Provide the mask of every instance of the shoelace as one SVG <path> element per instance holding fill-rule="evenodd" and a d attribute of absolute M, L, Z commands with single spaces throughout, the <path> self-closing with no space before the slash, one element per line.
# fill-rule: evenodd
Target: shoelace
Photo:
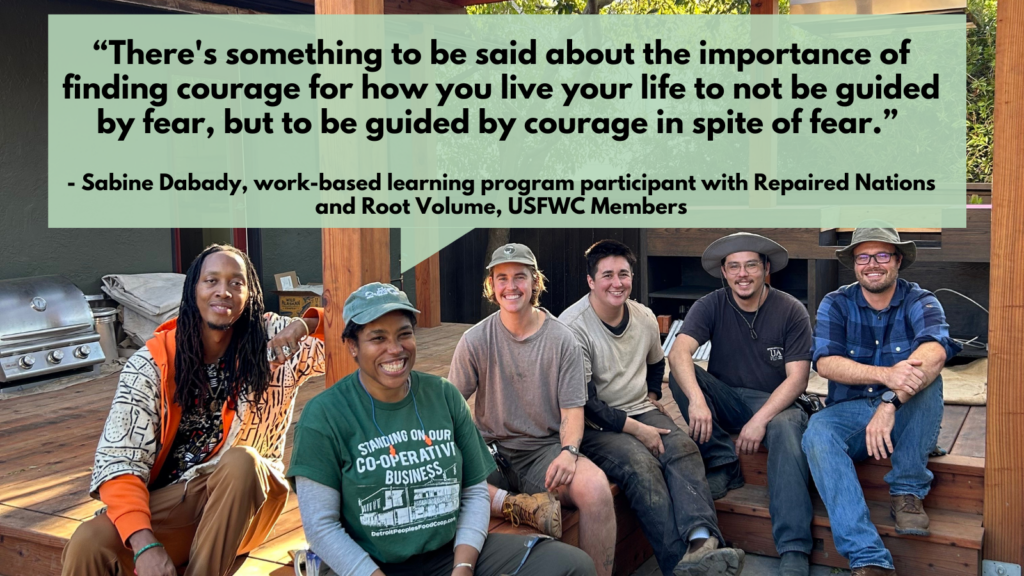
<path fill-rule="evenodd" d="M 528 523 L 532 521 L 533 514 L 523 508 L 517 503 L 507 501 L 503 503 L 502 513 L 507 516 L 514 527 L 518 527 L 524 520 Z"/>
<path fill-rule="evenodd" d="M 910 495 L 903 495 L 901 503 L 899 509 L 901 511 L 906 511 L 912 513 L 920 513 L 921 511 L 916 502 L 914 496 Z"/>

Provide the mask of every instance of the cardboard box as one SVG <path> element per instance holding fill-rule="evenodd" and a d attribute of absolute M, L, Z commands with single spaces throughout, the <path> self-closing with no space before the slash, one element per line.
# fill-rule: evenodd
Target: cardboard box
<path fill-rule="evenodd" d="M 300 284 L 296 274 L 293 270 L 285 273 L 275 274 L 276 289 L 279 291 L 289 291 L 296 290 Z"/>
<path fill-rule="evenodd" d="M 312 284 L 306 285 L 300 284 L 295 271 L 275 275 L 275 281 L 277 288 L 273 293 L 279 296 L 279 309 L 282 316 L 299 317 L 310 307 L 322 307 L 322 299 L 323 288 L 322 284 Z"/>

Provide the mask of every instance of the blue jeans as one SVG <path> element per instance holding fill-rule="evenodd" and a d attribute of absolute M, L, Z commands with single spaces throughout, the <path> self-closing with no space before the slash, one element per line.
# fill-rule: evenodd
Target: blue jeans
<path fill-rule="evenodd" d="M 806 459 L 801 449 L 801 439 L 807 424 L 807 414 L 800 408 L 794 404 L 775 416 L 767 426 L 763 443 L 768 450 L 768 467 L 769 511 L 772 521 L 773 540 L 779 554 L 795 551 L 810 554 L 813 544 L 811 529 L 813 510 L 809 488 L 809 472 Z M 730 434 L 738 434 L 757 411 L 763 406 L 770 396 L 767 392 L 745 388 L 733 387 L 711 375 L 699 366 L 694 366 L 696 378 L 713 417 L 712 438 L 698 447 L 708 470 L 738 461 L 738 456 Z M 684 418 L 689 422 L 689 401 L 671 376 L 669 382 L 670 389 Z"/>
<path fill-rule="evenodd" d="M 688 536 L 694 528 L 705 527 L 721 542 L 725 542 L 718 527 L 717 516 L 698 449 L 693 440 L 676 426 L 672 419 L 656 409 L 633 417 L 641 423 L 658 428 L 669 429 L 670 433 L 661 437 L 666 451 L 656 459 L 638 439 L 628 433 L 585 429 L 580 450 L 604 471 L 606 475 L 622 489 L 640 522 L 642 530 L 654 550 L 655 557 L 662 572 L 671 576 L 674 567 L 688 549 Z"/>
<path fill-rule="evenodd" d="M 893 560 L 869 517 L 869 510 L 853 463 L 867 458 L 865 429 L 881 402 L 880 398 L 862 398 L 833 404 L 811 418 L 802 443 L 815 483 L 828 511 L 836 549 L 849 561 L 851 568 L 878 566 L 893 570 Z M 892 469 L 884 478 L 889 485 L 891 495 L 911 494 L 923 499 L 929 491 L 933 475 L 927 468 L 928 457 L 938 438 L 943 412 L 942 376 L 906 402 L 896 413 L 891 438 L 894 448 L 891 457 Z"/>

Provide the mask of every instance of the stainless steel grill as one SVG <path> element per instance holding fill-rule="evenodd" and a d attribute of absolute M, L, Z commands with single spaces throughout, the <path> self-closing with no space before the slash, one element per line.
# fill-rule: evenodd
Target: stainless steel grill
<path fill-rule="evenodd" d="M 100 364 L 106 359 L 99 343 L 100 337 L 95 328 L 93 316 L 84 294 L 70 281 L 60 276 L 43 276 L 30 278 L 0 281 L 0 382 L 7 382 Z"/>

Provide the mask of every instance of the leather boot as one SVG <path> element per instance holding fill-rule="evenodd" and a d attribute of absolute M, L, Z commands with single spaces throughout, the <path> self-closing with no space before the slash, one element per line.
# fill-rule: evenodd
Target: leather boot
<path fill-rule="evenodd" d="M 891 515 L 895 522 L 896 534 L 925 536 L 929 535 L 929 518 L 924 509 L 922 500 L 913 495 L 906 494 L 891 496 Z"/>

